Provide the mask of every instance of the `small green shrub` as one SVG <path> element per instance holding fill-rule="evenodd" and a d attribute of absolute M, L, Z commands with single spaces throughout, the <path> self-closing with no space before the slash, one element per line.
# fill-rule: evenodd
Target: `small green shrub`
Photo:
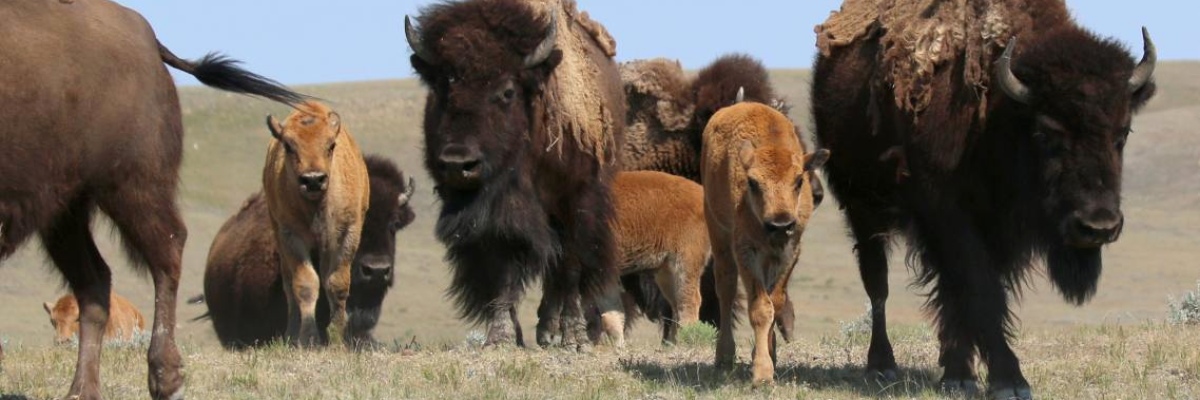
<path fill-rule="evenodd" d="M 680 328 L 677 334 L 677 344 L 691 347 L 710 346 L 715 345 L 718 333 L 717 328 L 705 323 L 697 322 Z"/>
<path fill-rule="evenodd" d="M 1178 325 L 1200 325 L 1200 281 L 1198 281 L 1196 290 L 1186 293 L 1182 298 L 1178 299 L 1170 298 L 1168 319 L 1170 323 Z"/>

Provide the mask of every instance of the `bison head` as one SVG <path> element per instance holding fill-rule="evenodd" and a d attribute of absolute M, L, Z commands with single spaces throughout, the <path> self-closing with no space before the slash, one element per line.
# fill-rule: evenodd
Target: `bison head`
<path fill-rule="evenodd" d="M 1153 74 L 1156 58 L 1155 48 L 1147 32 L 1143 27 L 1144 56 L 1136 63 L 1118 43 L 1100 40 L 1074 27 L 1066 27 L 1041 34 L 1015 58 L 1015 37 L 997 64 L 994 80 L 1013 105 L 998 124 L 1005 124 L 1020 134 L 1017 141 L 1024 144 L 1037 180 L 1038 204 L 1048 223 L 1044 229 L 1049 239 L 1049 267 L 1052 278 L 1070 300 L 1081 303 L 1094 292 L 1100 269 L 1100 246 L 1117 240 L 1124 226 L 1120 200 L 1123 149 L 1130 134 L 1132 117 L 1154 94 Z"/>
<path fill-rule="evenodd" d="M 312 102 L 308 102 L 301 105 L 281 124 L 269 114 L 267 118 L 267 125 L 273 137 L 284 150 L 286 174 L 297 178 L 297 184 L 301 195 L 308 200 L 317 201 L 323 197 L 328 186 L 328 176 L 332 162 L 337 139 L 342 130 L 339 115 L 323 105 Z"/>
<path fill-rule="evenodd" d="M 414 221 L 415 215 L 409 203 L 415 191 L 414 181 L 410 178 L 406 181 L 402 172 L 392 163 L 384 158 L 369 156 L 364 158 L 368 169 L 371 190 L 368 210 L 363 226 L 359 245 L 353 263 L 350 297 L 347 302 L 349 331 L 356 340 L 367 340 L 378 321 L 383 300 L 394 281 L 394 265 L 396 249 L 396 233 Z"/>
<path fill-rule="evenodd" d="M 52 326 L 55 331 L 55 336 L 54 340 L 55 344 L 65 344 L 78 335 L 80 329 L 79 318 L 79 309 L 76 301 L 73 296 L 63 296 L 55 302 L 47 302 L 43 304 L 43 308 L 48 314 Z"/>
<path fill-rule="evenodd" d="M 442 3 L 423 10 L 418 31 L 406 16 L 405 23 L 406 36 L 413 53 L 410 63 L 429 90 L 424 117 L 426 166 L 438 185 L 438 191 L 472 192 L 493 179 L 495 174 L 512 169 L 521 152 L 528 147 L 539 113 L 537 107 L 545 83 L 562 58 L 562 51 L 555 49 L 557 30 L 556 11 L 548 10 L 549 18 L 540 18 L 525 2 L 513 1 Z"/>
<path fill-rule="evenodd" d="M 783 243 L 800 234 L 815 206 L 810 179 L 815 179 L 810 172 L 821 167 L 828 158 L 829 151 L 824 149 L 808 154 L 799 154 L 781 146 L 771 146 L 767 145 L 756 147 L 748 140 L 743 140 L 737 156 L 745 170 L 746 183 L 745 202 L 750 213 L 761 222 L 763 230 L 772 242 Z"/>

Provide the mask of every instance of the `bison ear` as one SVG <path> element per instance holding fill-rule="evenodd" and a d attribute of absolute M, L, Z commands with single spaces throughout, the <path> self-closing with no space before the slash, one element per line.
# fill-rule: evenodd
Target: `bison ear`
<path fill-rule="evenodd" d="M 332 111 L 327 114 L 327 122 L 328 126 L 336 132 L 341 132 L 340 115 L 336 112 Z"/>
<path fill-rule="evenodd" d="M 754 154 L 755 150 L 753 144 L 749 140 L 743 139 L 739 147 L 738 154 L 739 160 L 743 165 L 743 166 L 748 168 L 754 161 Z"/>
<path fill-rule="evenodd" d="M 53 304 L 49 302 L 42 303 L 45 310 L 48 314 L 52 314 L 53 306 Z"/>
<path fill-rule="evenodd" d="M 278 140 L 282 140 L 282 132 L 283 128 L 281 124 L 275 119 L 274 119 L 273 115 L 268 114 L 266 119 L 266 123 L 273 137 Z"/>
<path fill-rule="evenodd" d="M 809 171 L 813 171 L 822 167 L 827 161 L 830 155 L 830 151 L 826 149 L 820 149 L 813 153 L 811 153 L 805 156 L 805 170 Z"/>

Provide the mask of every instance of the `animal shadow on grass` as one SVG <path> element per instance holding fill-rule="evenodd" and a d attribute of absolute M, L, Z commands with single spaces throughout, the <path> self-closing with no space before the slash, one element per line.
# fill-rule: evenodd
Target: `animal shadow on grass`
<path fill-rule="evenodd" d="M 29 400 L 30 398 L 24 395 L 14 394 L 0 394 L 0 400 Z"/>
<path fill-rule="evenodd" d="M 816 366 L 798 363 L 780 363 L 776 369 L 776 384 L 792 383 L 818 390 L 833 390 L 857 393 L 865 397 L 904 397 L 938 389 L 937 374 L 934 370 L 901 368 L 897 381 L 888 382 L 866 376 L 863 367 L 858 365 L 826 366 Z M 658 384 L 687 387 L 702 391 L 718 390 L 727 386 L 747 385 L 751 376 L 748 364 L 739 363 L 732 370 L 718 369 L 710 363 L 697 363 L 693 362 L 671 365 L 664 365 L 646 360 L 621 360 L 621 368 L 641 380 Z"/>

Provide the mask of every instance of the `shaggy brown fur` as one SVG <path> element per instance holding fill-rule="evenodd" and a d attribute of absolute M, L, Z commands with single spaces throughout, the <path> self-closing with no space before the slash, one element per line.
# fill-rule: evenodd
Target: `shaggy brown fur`
<path fill-rule="evenodd" d="M 163 63 L 190 74 L 206 85 L 291 103 L 303 97 L 278 84 L 237 67 L 235 61 L 213 53 L 196 62 L 180 59 L 159 43 L 148 23 L 138 13 L 107 0 L 67 2 L 47 1 L 0 1 L 0 86 L 0 147 L 0 245 L 0 260 L 4 260 L 33 235 L 39 236 L 49 256 L 80 304 L 80 346 L 73 380 L 66 396 L 87 400 L 100 398 L 100 357 L 110 298 L 111 271 L 94 243 L 90 222 L 98 209 L 111 218 L 135 267 L 146 272 L 154 282 L 155 306 L 150 345 L 147 351 L 149 397 L 166 400 L 183 394 L 182 360 L 174 341 L 176 298 L 187 230 L 175 204 L 183 130 L 175 84 Z"/>
<path fill-rule="evenodd" d="M 687 76 L 678 62 L 662 58 L 631 61 L 621 65 L 621 75 L 625 88 L 628 110 L 626 117 L 626 139 L 622 155 L 622 168 L 626 170 L 653 170 L 681 176 L 699 182 L 699 157 L 701 145 L 701 134 L 711 115 L 721 108 L 733 104 L 738 90 L 743 89 L 746 100 L 773 104 L 785 115 L 790 107 L 783 99 L 778 99 L 769 82 L 768 72 L 759 61 L 743 54 L 731 54 L 720 57 L 693 77 Z"/>
<path fill-rule="evenodd" d="M 512 343 L 511 311 L 529 282 L 542 276 L 549 304 L 539 315 L 538 344 L 549 345 L 548 328 L 562 324 L 566 346 L 587 346 L 580 299 L 593 295 L 615 280 L 617 272 L 611 225 L 612 206 L 608 186 L 616 169 L 624 125 L 625 105 L 617 69 L 602 41 L 592 36 L 599 31 L 576 12 L 574 1 L 448 1 L 423 8 L 417 28 L 405 27 L 410 47 L 415 50 L 410 62 L 429 90 L 424 117 L 425 164 L 436 183 L 442 206 L 436 233 L 446 247 L 453 275 L 450 291 L 464 318 L 489 323 L 487 344 Z M 546 2 L 555 14 L 544 13 Z"/>
<path fill-rule="evenodd" d="M 828 150 L 806 154 L 792 123 L 785 115 L 761 103 L 746 102 L 727 107 L 717 112 L 705 129 L 702 164 L 706 221 L 713 246 L 714 271 L 721 316 L 716 362 L 719 366 L 731 366 L 735 358 L 732 315 L 739 275 L 747 296 L 747 309 L 755 337 L 752 367 L 752 380 L 755 384 L 774 382 L 775 343 L 774 316 L 784 304 L 787 282 L 800 254 L 800 239 L 815 206 L 812 194 L 813 169 L 821 166 L 828 157 Z"/>
<path fill-rule="evenodd" d="M 104 332 L 104 339 L 112 341 L 130 340 L 138 333 L 145 331 L 145 322 L 144 318 L 134 305 L 125 298 L 113 292 L 110 299 L 109 316 Z M 55 344 L 63 344 L 68 342 L 79 333 L 79 311 L 78 302 L 74 295 L 68 294 L 61 297 L 54 302 L 45 302 L 43 307 L 49 316 L 51 324 L 55 331 Z"/>
<path fill-rule="evenodd" d="M 1138 62 L 1118 43 L 1100 38 L 1074 24 L 1060 0 L 1017 0 L 995 3 L 944 1 L 929 10 L 930 18 L 900 21 L 912 11 L 894 9 L 880 21 L 907 24 L 908 29 L 874 32 L 817 56 L 811 101 L 819 144 L 837 154 L 826 167 L 829 186 L 842 205 L 855 241 L 854 249 L 864 287 L 871 301 L 872 331 L 866 366 L 868 373 L 893 380 L 899 371 L 887 333 L 888 253 L 895 235 L 907 239 L 909 265 L 917 274 L 917 284 L 929 287 L 928 303 L 938 334 L 944 388 L 976 393 L 979 389 L 976 365 L 986 364 L 989 397 L 1030 399 L 1033 393 L 1009 342 L 1014 335 L 1011 304 L 1036 263 L 1042 264 L 1052 285 L 1071 303 L 1083 304 L 1095 293 L 1103 266 L 1101 247 L 1118 239 L 1125 223 L 1120 207 L 1123 151 L 1134 115 L 1154 93 L 1154 44 L 1145 36 L 1142 62 Z M 912 98 L 913 89 L 897 83 L 896 65 L 906 65 L 895 41 L 913 39 L 918 51 L 931 51 L 938 61 L 927 76 L 904 71 L 921 86 L 923 107 L 914 108 L 893 99 Z M 997 58 L 997 42 L 1014 37 Z M 942 38 L 942 28 L 967 35 Z M 964 17 L 952 18 L 946 10 L 962 10 Z M 991 89 L 980 91 L 980 81 Z M 943 26 L 938 20 L 957 21 Z"/>
<path fill-rule="evenodd" d="M 210 317 L 215 331 L 223 346 L 234 349 L 265 344 L 283 337 L 286 332 L 288 311 L 279 264 L 279 250 L 271 227 L 271 221 L 265 200 L 260 191 L 247 199 L 242 208 L 222 225 L 209 250 L 204 279 L 204 295 L 196 300 L 205 302 L 209 313 L 200 318 Z M 401 172 L 392 162 L 383 157 L 367 156 L 365 160 L 370 178 L 370 203 L 361 233 L 362 238 L 354 258 L 350 295 L 347 301 L 348 325 L 345 340 L 356 347 L 374 343 L 372 332 L 379 318 L 382 302 L 393 282 L 393 267 L 396 232 L 411 223 L 415 216 L 409 204 L 414 189 Z M 329 324 L 329 311 L 324 307 L 317 307 L 316 316 L 320 335 Z M 322 293 L 317 303 L 328 297 Z M 322 342 L 327 343 L 328 337 L 322 337 Z"/>
<path fill-rule="evenodd" d="M 346 306 L 351 284 L 351 263 L 359 245 L 361 230 L 370 199 L 370 186 L 366 166 L 359 148 L 338 114 L 322 104 L 310 101 L 301 104 L 281 125 L 270 116 L 267 123 L 272 135 L 263 172 L 263 191 L 272 222 L 272 226 L 280 251 L 280 269 L 289 310 L 287 336 L 290 341 L 305 346 L 319 344 L 315 311 L 320 289 L 326 290 L 331 319 L 329 341 L 342 342 L 347 320 Z"/>
<path fill-rule="evenodd" d="M 896 106 L 917 115 L 928 107 L 934 96 L 934 73 L 938 68 L 962 61 L 962 79 L 978 92 L 980 98 L 986 99 L 992 71 L 988 67 L 1003 49 L 1008 40 L 1018 32 L 1030 32 L 1042 23 L 1038 21 L 1042 15 L 1057 19 L 1066 14 L 1065 4 L 1059 0 L 1014 0 L 994 1 L 972 0 L 846 0 L 838 13 L 833 13 L 826 21 L 816 27 L 817 45 L 822 55 L 828 56 L 833 49 L 851 44 L 860 39 L 878 36 L 881 77 L 892 86 Z"/>

